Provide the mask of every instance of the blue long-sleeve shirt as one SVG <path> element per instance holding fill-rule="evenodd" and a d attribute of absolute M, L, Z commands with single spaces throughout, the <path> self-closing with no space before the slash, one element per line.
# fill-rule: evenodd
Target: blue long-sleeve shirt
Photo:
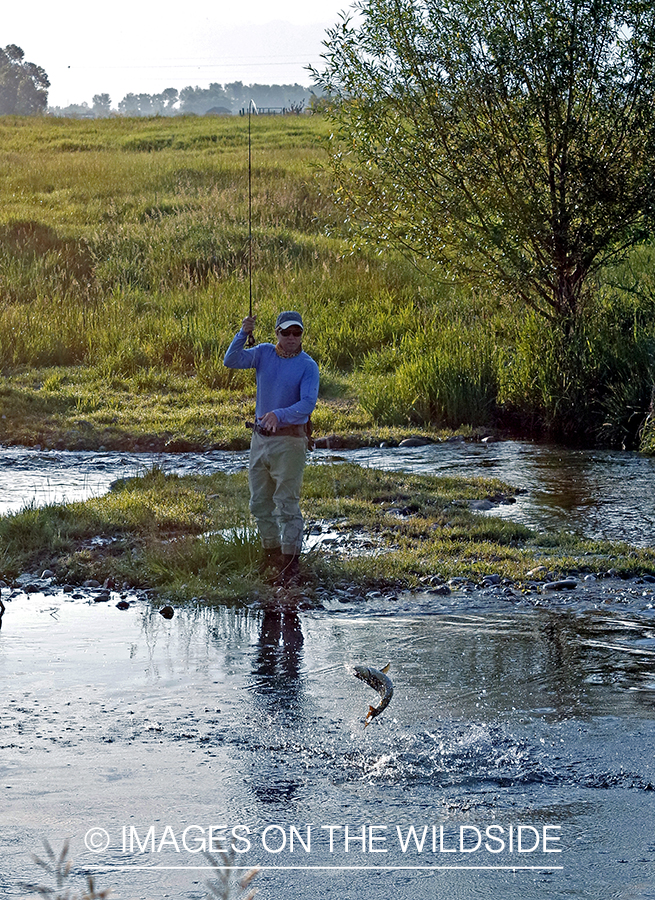
<path fill-rule="evenodd" d="M 304 351 L 289 359 L 278 357 L 274 344 L 263 343 L 249 349 L 244 348 L 248 334 L 241 329 L 233 339 L 224 358 L 224 365 L 229 368 L 240 369 L 255 368 L 257 384 L 256 417 L 259 421 L 267 412 L 274 412 L 281 426 L 307 423 L 317 401 L 319 386 L 319 370 L 315 361 Z"/>

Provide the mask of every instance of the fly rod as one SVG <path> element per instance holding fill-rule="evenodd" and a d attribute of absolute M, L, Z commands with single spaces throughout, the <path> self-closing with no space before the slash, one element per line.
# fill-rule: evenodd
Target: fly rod
<path fill-rule="evenodd" d="M 251 138 L 251 112 L 254 107 L 255 113 L 257 110 L 253 100 L 251 99 L 248 106 L 248 264 L 249 286 L 249 317 L 253 316 L 252 264 L 252 161 Z M 255 345 L 254 334 L 249 332 L 246 342 L 246 346 L 251 347 Z"/>

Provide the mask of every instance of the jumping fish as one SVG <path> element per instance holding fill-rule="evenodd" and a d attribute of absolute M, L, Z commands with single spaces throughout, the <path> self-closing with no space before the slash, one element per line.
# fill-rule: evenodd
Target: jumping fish
<path fill-rule="evenodd" d="M 369 711 L 366 717 L 365 723 L 365 727 L 387 707 L 392 698 L 394 690 L 393 683 L 386 673 L 390 670 L 390 662 L 381 671 L 371 667 L 359 666 L 353 667 L 355 677 L 363 681 L 379 693 L 382 699 L 376 707 L 369 705 Z"/>

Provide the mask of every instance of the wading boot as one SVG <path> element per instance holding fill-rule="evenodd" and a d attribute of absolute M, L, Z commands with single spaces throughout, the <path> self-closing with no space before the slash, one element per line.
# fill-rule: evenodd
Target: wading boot
<path fill-rule="evenodd" d="M 283 558 L 280 546 L 273 548 L 263 548 L 263 551 L 259 567 L 259 573 L 263 576 L 268 576 L 269 580 L 274 581 L 278 576 L 283 564 Z"/>
<path fill-rule="evenodd" d="M 278 578 L 275 583 L 287 587 L 297 585 L 300 581 L 299 554 L 282 554 L 281 556 L 281 565 Z"/>

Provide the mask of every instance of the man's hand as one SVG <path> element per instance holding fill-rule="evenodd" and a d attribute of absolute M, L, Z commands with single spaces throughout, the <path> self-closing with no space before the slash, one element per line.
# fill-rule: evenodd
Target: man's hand
<path fill-rule="evenodd" d="M 248 334 L 252 334 L 254 330 L 256 322 L 257 316 L 247 316 L 243 319 L 242 324 L 242 330 Z"/>
<path fill-rule="evenodd" d="M 274 412 L 268 412 L 260 419 L 259 424 L 263 429 L 272 433 L 276 433 L 275 432 L 279 423 L 277 417 Z"/>

